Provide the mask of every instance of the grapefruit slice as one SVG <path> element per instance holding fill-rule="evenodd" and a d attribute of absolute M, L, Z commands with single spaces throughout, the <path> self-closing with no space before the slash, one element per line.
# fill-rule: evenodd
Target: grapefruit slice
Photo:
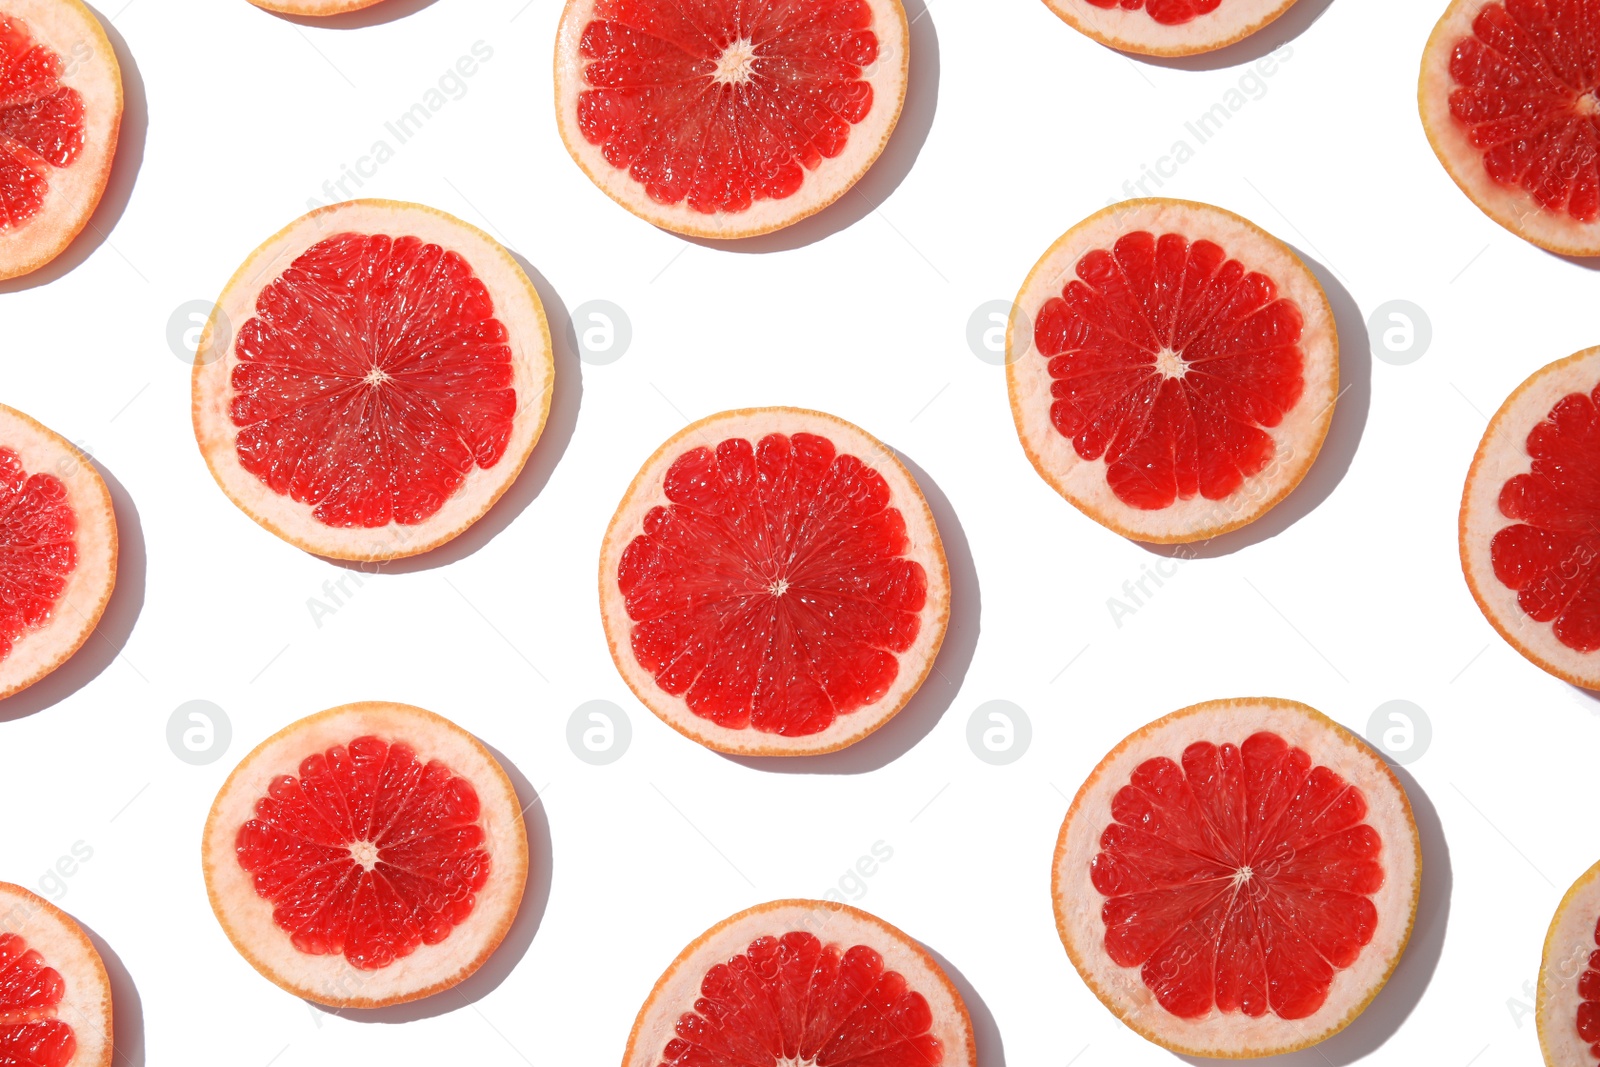
<path fill-rule="evenodd" d="M 94 14 L 78 0 L 0 0 L 0 280 L 36 271 L 62 252 L 86 225 L 106 188 L 118 138 L 123 102 L 120 67 L 110 43 Z"/>
<path fill-rule="evenodd" d="M 399 703 L 367 702 L 339 706 L 293 723 L 256 747 L 229 776 L 210 811 L 203 842 L 204 873 L 212 908 L 234 946 L 264 977 L 297 996 L 336 1008 L 368 1008 L 412 1001 L 455 986 L 476 971 L 503 940 L 521 903 L 528 867 L 526 831 L 513 785 L 492 755 L 471 735 L 439 715 Z"/>
<path fill-rule="evenodd" d="M 815 1064 L 830 1067 L 975 1067 L 976 1047 L 968 1012 L 957 990 L 935 960 L 911 938 L 879 918 L 847 905 L 811 900 L 780 900 L 743 911 L 717 924 L 684 949 L 658 981 L 635 1019 L 622 1067 L 713 1065 L 720 1067 L 778 1067 L 789 1064 Z"/>
<path fill-rule="evenodd" d="M 1041 259 L 1022 286 L 1007 338 L 1007 379 L 1013 415 L 1024 450 L 1040 475 L 1083 513 L 1124 536 L 1151 543 L 1179 543 L 1211 538 L 1254 521 L 1289 494 L 1309 470 L 1327 433 L 1338 392 L 1338 339 L 1331 309 L 1317 280 L 1286 245 L 1237 215 L 1209 205 L 1160 198 L 1129 201 L 1100 211 L 1069 230 Z"/>
<path fill-rule="evenodd" d="M 110 1067 L 113 1060 L 113 1013 L 111 984 L 99 954 L 80 926 L 52 904 L 22 887 L 0 882 L 0 1063 L 17 1067 Z"/>
<path fill-rule="evenodd" d="M 1463 571 L 1475 601 L 1493 627 L 1522 655 L 1551 674 L 1585 688 L 1600 689 L 1600 490 L 1591 473 L 1600 466 L 1600 352 L 1596 347 L 1543 367 L 1516 389 L 1491 420 L 1469 470 L 1460 513 L 1459 542 Z"/>
<path fill-rule="evenodd" d="M 334 15 L 359 10 L 373 6 L 382 0 L 249 0 L 257 7 L 280 14 L 316 17 Z"/>
<path fill-rule="evenodd" d="M 93 465 L 75 446 L 22 413 L 0 404 L 0 699 L 15 693 L 47 676 L 76 652 L 93 632 L 109 601 L 115 583 L 118 545 L 116 523 L 109 491 Z"/>
<path fill-rule="evenodd" d="M 1529 0 L 1454 0 L 1438 23 L 1425 49 L 1418 88 L 1422 122 L 1433 148 L 1452 179 L 1485 214 L 1510 231 L 1550 251 L 1587 257 L 1600 254 L 1600 10 L 1585 3 L 1536 3 Z"/>
<path fill-rule="evenodd" d="M 1184 56 L 1212 51 L 1240 41 L 1274 21 L 1291 7 L 1295 0 L 1044 0 L 1055 13 L 1074 28 L 1101 43 L 1123 51 L 1156 56 Z"/>
<path fill-rule="evenodd" d="M 1091 990 L 1127 1025 L 1152 1042 L 1183 1055 L 1259 1058 L 1319 1043 L 1352 1022 L 1388 980 L 1409 939 L 1420 890 L 1421 845 L 1408 801 L 1394 773 L 1362 740 L 1310 707 L 1281 699 L 1242 699 L 1203 703 L 1176 712 L 1134 732 L 1101 761 L 1074 799 L 1057 842 L 1053 880 L 1057 925 L 1068 954 Z"/>
<path fill-rule="evenodd" d="M 228 283 L 201 337 L 193 372 L 193 420 L 198 443 L 216 481 L 235 504 L 268 530 L 311 553 L 346 560 L 385 560 L 425 553 L 457 536 L 489 510 L 519 473 L 545 427 L 555 367 L 546 317 L 536 291 L 517 262 L 485 233 L 442 212 L 415 204 L 365 199 L 315 209 L 258 247 Z"/>
<path fill-rule="evenodd" d="M 600 564 L 601 611 L 613 659 L 634 694 L 668 725 L 715 751 L 748 755 L 806 755 L 840 750 L 874 732 L 903 708 L 930 671 L 946 630 L 950 595 L 948 568 L 932 514 L 912 477 L 889 449 L 857 427 L 831 415 L 789 407 L 728 411 L 691 424 L 660 447 L 631 483 L 606 533 Z"/>
<path fill-rule="evenodd" d="M 1546 1067 L 1593 1067 L 1600 1059 L 1600 863 L 1585 872 L 1564 895 L 1551 922 L 1543 948 L 1536 1002 L 1536 1021 L 1541 1049 Z"/>
<path fill-rule="evenodd" d="M 909 73 L 909 26 L 900 0 L 799 0 L 753 5 L 729 0 L 568 0 L 558 31 L 555 61 L 555 94 L 559 129 L 570 154 L 595 184 L 633 214 L 667 230 L 700 237 L 740 238 L 778 230 L 827 207 L 851 188 L 882 152 L 900 115 Z"/>

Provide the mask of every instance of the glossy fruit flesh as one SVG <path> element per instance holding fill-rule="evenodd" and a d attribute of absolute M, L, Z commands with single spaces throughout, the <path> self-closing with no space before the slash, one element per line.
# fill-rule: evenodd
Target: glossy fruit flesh
<path fill-rule="evenodd" d="M 1451 114 L 1463 125 L 1473 146 L 1482 152 L 1485 170 L 1497 183 L 1523 189 L 1548 211 L 1563 212 L 1581 223 L 1600 219 L 1600 15 L 1593 3 L 1511 0 L 1486 6 L 1473 22 L 1473 34 L 1456 43 L 1449 68 L 1457 87 L 1450 96 Z"/>
<path fill-rule="evenodd" d="M 368 971 L 384 967 L 424 944 L 440 944 L 470 913 L 491 869 L 475 789 L 438 760 L 423 764 L 409 746 L 367 736 L 304 759 L 298 777 L 278 776 L 255 806 L 256 817 L 241 827 L 236 844 L 239 862 L 252 876 L 257 893 L 274 904 L 274 918 L 300 951 L 316 955 L 342 953 L 351 965 Z"/>
<path fill-rule="evenodd" d="M 1579 1035 L 1583 1041 L 1590 1043 L 1590 1053 L 1600 1060 L 1600 950 L 1595 950 L 1588 956 L 1587 969 L 1579 976 L 1578 991 L 1581 1000 L 1576 1013 L 1576 1023 Z M 1600 925 L 1596 925 L 1595 942 L 1600 946 Z"/>
<path fill-rule="evenodd" d="M 662 1067 L 778 1067 L 795 1063 L 825 1067 L 934 1067 L 943 1062 L 943 1048 L 930 1032 L 933 1021 L 928 1002 L 896 971 L 886 970 L 881 955 L 870 947 L 825 945 L 811 933 L 792 932 L 753 941 L 745 953 L 712 967 L 705 975 L 693 1012 L 682 1014 L 660 1058 Z"/>
<path fill-rule="evenodd" d="M 330 527 L 365 528 L 422 523 L 439 511 L 476 467 L 489 469 L 501 460 L 511 434 L 517 403 L 507 329 L 494 315 L 493 298 L 462 256 L 416 238 L 344 233 L 314 244 L 258 295 L 255 315 L 238 331 L 231 408 L 240 463 L 273 491 L 312 506 L 315 518 Z"/>
<path fill-rule="evenodd" d="M 1090 4 L 1103 9 L 1121 8 L 1127 10 L 1143 9 L 1158 23 L 1165 25 L 1180 25 L 1216 10 L 1223 0 L 1087 0 Z"/>
<path fill-rule="evenodd" d="M 1199 494 L 1209 500 L 1225 500 L 1273 461 L 1277 447 L 1267 429 L 1279 425 L 1303 393 L 1302 312 L 1294 302 L 1278 296 L 1277 284 L 1264 274 L 1248 271 L 1214 242 L 1137 231 L 1120 238 L 1111 250 L 1094 250 L 1078 260 L 1076 277 L 1042 307 L 1035 323 L 1035 347 L 1050 363 L 1053 425 L 1083 460 L 1105 459 L 1107 484 L 1123 504 L 1156 511 Z"/>
<path fill-rule="evenodd" d="M 25 472 L 16 451 L 0 447 L 0 661 L 6 659 L 18 637 L 48 621 L 76 565 L 76 521 L 63 483 L 51 474 Z"/>
<path fill-rule="evenodd" d="M 0 933 L 0 1067 L 64 1067 L 71 1062 L 76 1049 L 76 1040 L 71 1025 L 53 1016 L 65 994 L 65 984 L 60 974 L 46 964 L 37 951 L 30 950 L 21 936 Z"/>
<path fill-rule="evenodd" d="M 1240 745 L 1196 743 L 1184 750 L 1181 764 L 1164 757 L 1144 761 L 1112 800 L 1113 821 L 1104 831 L 1092 868 L 1093 885 L 1108 898 L 1102 908 L 1106 952 L 1119 967 L 1140 967 L 1142 980 L 1166 1011 L 1183 1018 L 1202 1018 L 1214 1009 L 1259 1017 L 1270 1011 L 1284 1019 L 1308 1018 L 1324 1004 L 1337 969 L 1352 965 L 1373 936 L 1379 916 L 1370 896 L 1384 884 L 1380 836 L 1364 820 L 1368 806 L 1361 792 L 1275 734 L 1262 731 Z"/>
<path fill-rule="evenodd" d="M 54 52 L 33 42 L 25 22 L 0 13 L 0 232 L 20 226 L 37 214 L 48 196 L 51 170 L 69 166 L 83 148 L 85 135 L 84 102 L 77 90 L 61 85 L 62 61 Z"/>
<path fill-rule="evenodd" d="M 1531 471 L 1507 480 L 1498 498 L 1501 513 L 1517 522 L 1498 531 L 1490 544 L 1495 576 L 1507 587 L 1518 592 L 1518 604 L 1533 621 L 1553 623 L 1553 632 L 1561 643 L 1582 653 L 1600 649 L 1600 406 L 1599 385 L 1593 394 L 1571 393 L 1556 404 L 1546 419 L 1530 431 L 1526 446 L 1532 461 Z"/>
<path fill-rule="evenodd" d="M 873 105 L 873 91 L 862 74 L 880 55 L 867 0 L 784 0 L 755 4 L 742 0 L 600 0 L 579 44 L 588 88 L 578 96 L 578 123 L 585 139 L 601 148 L 610 165 L 626 169 L 659 204 L 682 203 L 701 213 L 744 211 L 756 200 L 787 198 L 801 189 L 807 171 L 843 152 L 853 125 L 865 120 Z"/>
<path fill-rule="evenodd" d="M 644 519 L 644 532 L 626 546 L 617 575 L 632 626 L 631 647 L 638 661 L 665 692 L 683 697 L 693 712 L 722 726 L 797 737 L 822 732 L 840 716 L 880 700 L 899 674 L 898 657 L 916 641 L 929 585 L 921 564 L 903 557 L 909 548 L 905 522 L 883 477 L 854 456 L 838 454 L 828 438 L 799 433 L 766 435 L 757 445 L 739 438 L 689 450 L 674 460 L 663 481 L 669 505 L 653 508 Z"/>

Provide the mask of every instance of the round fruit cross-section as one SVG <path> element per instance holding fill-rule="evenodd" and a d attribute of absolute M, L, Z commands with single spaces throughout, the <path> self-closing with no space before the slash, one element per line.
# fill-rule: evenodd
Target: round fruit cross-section
<path fill-rule="evenodd" d="M 686 947 L 655 985 L 636 1020 L 624 1056 L 623 1067 L 658 1067 L 669 1064 L 715 1064 L 719 1067 L 777 1067 L 784 1064 L 815 1064 L 830 1067 L 975 1067 L 975 1041 L 966 1005 L 937 962 L 906 934 L 870 914 L 850 906 L 822 901 L 783 900 L 761 905 L 723 920 Z"/>
<path fill-rule="evenodd" d="M 115 583 L 118 546 L 116 523 L 109 490 L 89 460 L 72 444 L 20 412 L 0 404 L 0 699 L 12 694 L 47 676 L 80 648 L 94 630 L 109 601 Z"/>
<path fill-rule="evenodd" d="M 256 250 L 227 285 L 201 337 L 193 373 L 193 421 L 198 442 L 213 475 L 229 498 L 266 529 L 311 553 L 347 560 L 383 560 L 415 555 L 444 544 L 482 517 L 517 477 L 542 432 L 549 410 L 554 364 L 547 321 L 536 291 L 516 261 L 486 234 L 443 212 L 413 204 L 366 199 L 319 208 L 297 220 Z"/>
<path fill-rule="evenodd" d="M 528 866 L 527 834 L 512 783 L 491 754 L 472 736 L 439 715 L 402 704 L 368 702 L 341 706 L 295 722 L 255 748 L 230 775 L 210 811 L 203 842 L 204 871 L 212 908 L 236 949 L 269 980 L 303 998 L 334 1007 L 377 1007 L 415 1000 L 457 985 L 478 969 L 505 937 L 522 901 Z"/>
<path fill-rule="evenodd" d="M 1584 256 L 1600 255 L 1600 9 L 1581 3 L 1536 3 L 1529 0 L 1454 0 L 1435 28 L 1423 56 L 1418 100 L 1424 126 L 1435 152 L 1454 181 L 1484 213 L 1510 231 L 1552 252 Z"/>
<path fill-rule="evenodd" d="M 281 14 L 317 17 L 334 15 L 359 10 L 373 6 L 382 0 L 249 0 L 252 4 L 263 9 Z"/>
<path fill-rule="evenodd" d="M 1159 56 L 1183 56 L 1213 51 L 1239 41 L 1274 21 L 1291 7 L 1295 0 L 1044 0 L 1055 13 L 1079 31 L 1107 46 L 1132 53 Z"/>
<path fill-rule="evenodd" d="M 1338 386 L 1338 341 L 1332 313 L 1319 282 L 1287 246 L 1247 221 L 1217 207 L 1184 201 L 1148 199 L 1125 202 L 1092 215 L 1064 235 L 1033 268 L 1018 297 L 1007 339 L 1007 377 L 1013 415 L 1024 449 L 1039 474 L 1070 502 L 1106 527 L 1141 542 L 1176 543 L 1208 539 L 1254 521 L 1292 491 L 1312 465 L 1330 425 Z"/>
<path fill-rule="evenodd" d="M 112 989 L 102 959 L 82 928 L 69 916 L 44 899 L 19 886 L 0 882 L 0 1063 L 20 1067 L 110 1067 L 114 1058 Z"/>
<path fill-rule="evenodd" d="M 110 43 L 94 14 L 78 0 L 0 0 L 0 280 L 34 271 L 60 254 L 86 225 L 106 188 L 118 138 L 123 102 L 120 67 Z"/>
<path fill-rule="evenodd" d="M 1354 1020 L 1388 980 L 1409 938 L 1420 890 L 1421 848 L 1409 803 L 1394 773 L 1363 741 L 1303 703 L 1270 699 L 1241 699 L 1204 703 L 1170 714 L 1127 737 L 1099 764 L 1076 795 L 1060 832 L 1052 878 L 1058 927 L 1069 955 L 1089 987 L 1116 1016 L 1147 1039 L 1183 1055 L 1257 1058 L 1319 1043 Z"/>
<path fill-rule="evenodd" d="M 1600 489 L 1592 473 L 1600 467 L 1600 348 L 1593 348 L 1544 367 L 1518 387 L 1491 420 L 1473 460 L 1465 486 L 1460 514 L 1459 541 L 1463 570 L 1473 597 L 1493 627 L 1519 652 L 1549 673 L 1585 688 L 1600 689 Z"/>
<path fill-rule="evenodd" d="M 1593 1067 L 1600 1062 L 1600 863 L 1585 872 L 1564 895 L 1551 922 L 1543 948 L 1536 1002 L 1537 1031 L 1546 1067 Z"/>
<path fill-rule="evenodd" d="M 947 564 L 931 512 L 912 477 L 888 448 L 857 427 L 831 415 L 789 408 L 728 411 L 692 424 L 659 448 L 632 482 L 606 534 L 600 562 L 600 606 L 613 660 L 635 695 L 674 729 L 719 752 L 750 755 L 803 755 L 833 751 L 853 744 L 882 726 L 908 702 L 932 667 L 948 623 L 950 590 Z"/>
<path fill-rule="evenodd" d="M 900 0 L 787 0 L 783 3 L 752 5 L 733 0 L 568 0 L 558 31 L 555 62 L 555 96 L 560 134 L 576 162 L 603 191 L 638 217 L 678 233 L 711 238 L 747 237 L 780 229 L 825 208 L 854 185 L 881 153 L 900 115 L 909 73 L 909 26 Z"/>

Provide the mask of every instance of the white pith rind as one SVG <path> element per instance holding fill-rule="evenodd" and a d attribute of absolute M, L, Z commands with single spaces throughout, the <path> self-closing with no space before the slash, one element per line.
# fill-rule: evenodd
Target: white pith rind
<path fill-rule="evenodd" d="M 249 0 L 253 5 L 266 10 L 282 14 L 310 16 L 326 16 L 358 10 L 373 6 L 382 0 Z"/>
<path fill-rule="evenodd" d="M 519 802 L 504 770 L 475 738 L 448 720 L 418 708 L 383 701 L 344 705 L 298 721 L 264 741 L 237 766 L 220 791 L 207 820 L 202 847 L 207 890 L 214 912 L 234 947 L 265 977 L 296 996 L 334 1007 L 375 1007 L 415 1000 L 458 984 L 476 971 L 503 940 L 521 903 L 528 869 L 527 838 Z M 490 872 L 468 918 L 437 945 L 420 944 L 412 953 L 378 970 L 360 970 L 340 955 L 313 955 L 299 951 L 273 917 L 273 904 L 255 891 L 252 876 L 239 863 L 235 847 L 238 830 L 255 815 L 255 805 L 278 775 L 298 776 L 301 762 L 307 757 L 367 735 L 410 745 L 422 763 L 438 759 L 473 786 L 479 799 Z"/>
<path fill-rule="evenodd" d="M 1364 1009 L 1392 973 L 1408 941 L 1420 893 L 1421 849 L 1410 805 L 1394 773 L 1364 742 L 1314 709 L 1297 702 L 1266 698 L 1211 701 L 1177 711 L 1135 732 L 1102 760 L 1076 795 L 1058 837 L 1052 884 L 1058 930 L 1070 958 L 1091 990 L 1121 1020 L 1150 1041 L 1181 1054 L 1225 1058 L 1250 1058 L 1282 1053 L 1315 1044 L 1344 1028 Z M 1353 966 L 1337 971 L 1324 1006 L 1308 1018 L 1287 1021 L 1269 1012 L 1258 1018 L 1212 1010 L 1197 1020 L 1182 1019 L 1165 1011 L 1144 983 L 1138 967 L 1118 967 L 1104 951 L 1103 897 L 1093 884 L 1090 869 L 1104 830 L 1112 823 L 1111 804 L 1116 793 L 1144 760 L 1164 756 L 1178 762 L 1186 746 L 1198 741 L 1239 744 L 1258 731 L 1270 731 L 1307 752 L 1315 765 L 1327 766 L 1364 794 L 1369 808 L 1364 821 L 1379 833 L 1386 872 L 1384 886 L 1371 898 L 1379 913 L 1379 926 Z"/>
<path fill-rule="evenodd" d="M 1540 368 L 1514 391 L 1492 418 L 1472 462 L 1465 484 L 1459 522 L 1459 544 L 1464 574 L 1476 603 L 1499 634 L 1533 664 L 1562 679 L 1588 689 L 1600 689 L 1600 651 L 1584 653 L 1566 646 L 1555 637 L 1553 622 L 1535 622 L 1519 605 L 1517 592 L 1504 585 L 1495 574 L 1491 551 L 1492 539 L 1503 528 L 1517 524 L 1500 511 L 1499 496 L 1509 478 L 1532 471 L 1532 459 L 1526 448 L 1528 435 L 1564 396 L 1574 393 L 1590 394 L 1600 381 L 1600 346 Z"/>
<path fill-rule="evenodd" d="M 1075 507 L 1119 534 L 1148 543 L 1181 543 L 1211 538 L 1256 520 L 1290 493 L 1313 464 L 1331 423 L 1339 386 L 1339 348 L 1335 321 L 1322 286 L 1285 244 L 1241 217 L 1207 204 L 1155 198 L 1129 201 L 1099 211 L 1071 229 L 1050 248 L 1031 271 L 1014 303 L 1030 333 L 1019 337 L 1017 314 L 1007 328 L 1007 381 L 1014 421 L 1026 453 L 1040 475 Z M 1084 460 L 1051 422 L 1052 386 L 1048 360 L 1035 350 L 1031 331 L 1042 307 L 1076 277 L 1079 258 L 1096 249 L 1110 250 L 1120 236 L 1139 231 L 1180 234 L 1190 240 L 1211 239 L 1248 270 L 1261 272 L 1276 282 L 1279 296 L 1293 301 L 1303 314 L 1304 326 L 1299 345 L 1304 358 L 1302 396 L 1277 427 L 1265 428 L 1277 444 L 1276 458 L 1226 499 L 1212 502 L 1199 494 L 1160 510 L 1140 510 L 1121 501 L 1108 485 L 1106 459 Z"/>
<path fill-rule="evenodd" d="M 255 250 L 229 281 L 209 319 L 196 352 L 192 383 L 194 428 L 199 446 L 213 475 L 227 496 L 260 525 L 304 550 L 332 558 L 352 560 L 385 560 L 417 555 L 452 539 L 484 515 L 516 478 L 541 435 L 548 415 L 555 370 L 550 334 L 542 303 L 527 276 L 505 249 L 479 229 L 434 208 L 394 201 L 358 200 L 322 207 L 303 216 Z M 235 345 L 239 331 L 254 314 L 258 295 L 312 245 L 343 232 L 415 237 L 462 255 L 493 298 L 495 316 L 508 330 L 517 403 L 511 436 L 501 460 L 488 469 L 476 467 L 437 513 L 416 526 L 391 523 L 374 529 L 337 528 L 323 524 L 314 516 L 314 506 L 277 493 L 241 465 L 235 444 L 238 432 L 229 412 L 234 393 L 230 379 L 239 360 Z"/>
<path fill-rule="evenodd" d="M 1504 0 L 1454 0 L 1436 25 L 1423 54 L 1419 84 L 1419 108 L 1427 137 L 1450 177 L 1479 209 L 1507 230 L 1543 248 L 1562 254 L 1581 256 L 1600 255 L 1600 220 L 1583 224 L 1563 213 L 1544 209 L 1533 196 L 1518 186 L 1504 185 L 1491 178 L 1483 162 L 1483 152 L 1471 144 L 1467 130 L 1450 112 L 1450 94 L 1458 87 L 1449 70 L 1456 44 L 1473 34 L 1473 23 L 1484 8 Z"/>
<path fill-rule="evenodd" d="M 870 914 L 850 906 L 821 901 L 783 900 L 761 905 L 726 919 L 687 946 L 657 982 L 635 1021 L 624 1056 L 623 1067 L 656 1067 L 681 1015 L 693 1011 L 707 970 L 742 953 L 758 938 L 796 932 L 809 932 L 823 942 L 846 950 L 858 944 L 873 948 L 883 957 L 885 969 L 900 972 L 910 989 L 923 994 L 933 1014 L 931 1033 L 944 1049 L 941 1067 L 976 1067 L 976 1045 L 967 1008 L 948 977 L 926 951 L 901 931 Z"/>
<path fill-rule="evenodd" d="M 824 413 L 781 407 L 727 411 L 693 423 L 664 443 L 636 475 L 611 522 L 602 547 L 599 578 L 602 619 L 612 656 L 623 678 L 638 699 L 675 730 L 716 751 L 742 755 L 817 755 L 850 746 L 875 731 L 901 710 L 922 683 L 933 664 L 947 628 L 950 606 L 949 570 L 933 516 L 915 481 L 889 448 L 852 424 Z M 623 551 L 643 530 L 644 518 L 653 507 L 669 505 L 662 480 L 677 457 L 696 447 L 714 448 L 723 441 L 741 437 L 754 443 L 770 434 L 811 433 L 830 438 L 839 454 L 853 455 L 885 478 L 891 492 L 890 505 L 902 512 L 909 544 L 904 557 L 922 565 L 929 587 L 917 637 L 910 650 L 898 654 L 900 670 L 891 688 L 878 702 L 837 717 L 825 732 L 793 738 L 746 729 L 729 729 L 694 714 L 683 697 L 666 693 L 636 660 L 631 645 L 632 625 L 617 577 Z"/>
<path fill-rule="evenodd" d="M 1552 919 L 1543 948 L 1536 1000 L 1536 1025 L 1541 1049 L 1546 1067 L 1593 1067 L 1596 1060 L 1577 1030 L 1576 1013 L 1583 1000 L 1578 989 L 1579 979 L 1589 967 L 1590 955 L 1597 950 L 1596 929 L 1600 916 L 1600 863 L 1585 872 L 1564 895 Z"/>
<path fill-rule="evenodd" d="M 123 107 L 121 70 L 112 46 L 96 17 L 80 0 L 0 0 L 0 13 L 24 21 L 34 41 L 54 51 L 62 62 L 61 84 L 78 90 L 84 101 L 84 143 L 77 157 L 65 168 L 48 167 L 48 192 L 39 212 L 18 228 L 0 228 L 0 280 L 27 274 L 55 258 L 82 231 L 99 202 L 107 184 L 116 147 Z"/>
<path fill-rule="evenodd" d="M 851 127 L 846 147 L 837 157 L 823 160 L 815 170 L 807 170 L 801 188 L 789 198 L 756 200 L 743 212 L 702 213 L 688 206 L 687 200 L 671 205 L 656 203 L 626 169 L 615 167 L 605 159 L 601 146 L 588 142 L 578 123 L 578 100 L 589 87 L 582 72 L 586 63 L 580 53 L 580 42 L 600 0 L 568 0 L 558 29 L 554 65 L 556 111 L 560 134 L 575 162 L 599 188 L 633 214 L 664 229 L 691 236 L 724 239 L 754 236 L 784 228 L 827 207 L 851 188 L 884 150 L 899 118 L 909 78 L 910 28 L 901 0 L 867 0 L 873 12 L 873 32 L 878 36 L 879 60 L 862 75 L 873 89 L 873 105 L 865 120 Z"/>
<path fill-rule="evenodd" d="M 0 881 L 0 933 L 16 934 L 43 958 L 45 964 L 60 973 L 65 985 L 64 995 L 54 1015 L 73 1028 L 77 1048 L 68 1067 L 111 1067 L 114 1051 L 112 988 L 101 957 L 77 922 L 49 902 L 22 887 Z"/>
<path fill-rule="evenodd" d="M 1179 25 L 1164 25 L 1157 22 L 1143 8 L 1132 10 L 1117 7 L 1102 9 L 1084 0 L 1045 0 L 1046 4 L 1068 24 L 1101 43 L 1123 51 L 1156 56 L 1181 56 L 1208 52 L 1236 42 L 1258 31 L 1278 18 L 1293 5 L 1294 0 L 1225 0 L 1215 11 Z"/>
<path fill-rule="evenodd" d="M 64 484 L 75 519 L 77 562 L 47 623 L 16 638 L 9 655 L 0 660 L 0 700 L 42 679 L 71 657 L 94 632 L 115 586 L 119 537 L 109 490 L 89 459 L 69 442 L 22 413 L 0 403 L 0 449 L 15 450 L 27 474 L 52 474 Z"/>

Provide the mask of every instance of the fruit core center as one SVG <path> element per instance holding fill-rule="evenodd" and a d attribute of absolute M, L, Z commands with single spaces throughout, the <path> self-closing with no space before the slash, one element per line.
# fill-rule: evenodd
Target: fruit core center
<path fill-rule="evenodd" d="M 754 44 L 748 38 L 741 38 L 728 45 L 719 58 L 712 76 L 714 82 L 720 85 L 741 85 L 750 81 L 753 77 L 756 57 Z"/>
<path fill-rule="evenodd" d="M 1185 376 L 1188 364 L 1178 352 L 1170 348 L 1164 348 L 1156 354 L 1155 369 L 1164 378 L 1181 378 Z"/>
<path fill-rule="evenodd" d="M 370 871 L 377 865 L 379 852 L 377 846 L 371 842 L 365 841 L 359 841 L 351 844 L 349 848 L 352 858 L 365 870 Z"/>
<path fill-rule="evenodd" d="M 1574 103 L 1574 109 L 1579 116 L 1593 117 L 1600 113 L 1600 88 L 1588 92 L 1578 97 Z"/>
<path fill-rule="evenodd" d="M 1234 872 L 1233 879 L 1233 884 L 1235 889 L 1239 889 L 1250 883 L 1254 876 L 1253 867 L 1246 865 L 1239 868 Z"/>
<path fill-rule="evenodd" d="M 790 587 L 787 579 L 780 578 L 770 583 L 768 590 L 773 597 L 780 597 L 785 595 Z"/>
<path fill-rule="evenodd" d="M 374 365 L 366 374 L 363 379 L 364 383 L 371 386 L 377 386 L 385 384 L 392 380 L 390 376 L 378 366 Z"/>
<path fill-rule="evenodd" d="M 775 1061 L 774 1067 L 815 1067 L 817 1061 L 813 1059 L 801 1058 L 794 1058 L 782 1057 Z"/>

